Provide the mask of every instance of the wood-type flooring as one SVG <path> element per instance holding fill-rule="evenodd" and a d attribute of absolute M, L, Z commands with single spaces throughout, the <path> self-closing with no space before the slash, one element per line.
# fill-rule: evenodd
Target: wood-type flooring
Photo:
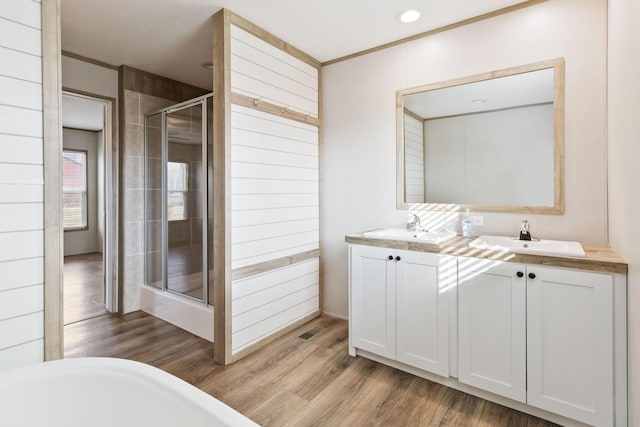
<path fill-rule="evenodd" d="M 64 290 L 63 294 L 64 304 L 64 325 L 102 315 L 106 313 L 104 298 L 104 274 L 102 254 L 98 253 L 64 256 Z"/>
<path fill-rule="evenodd" d="M 212 344 L 172 325 L 142 312 L 135 312 L 125 315 L 106 315 L 65 326 L 65 357 L 102 356 L 132 359 L 158 367 L 187 381 L 249 417 L 259 424 L 269 426 L 474 426 L 546 427 L 554 424 L 360 357 L 354 358 L 347 355 L 348 333 L 346 321 L 328 317 L 319 317 L 226 368 L 212 361 Z M 321 331 L 307 341 L 298 336 L 315 327 L 321 327 Z"/>

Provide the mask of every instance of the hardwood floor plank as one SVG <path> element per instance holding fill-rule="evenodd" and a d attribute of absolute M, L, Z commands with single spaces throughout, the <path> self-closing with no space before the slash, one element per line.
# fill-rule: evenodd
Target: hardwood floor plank
<path fill-rule="evenodd" d="M 326 324 L 331 325 L 334 321 L 311 322 L 306 328 L 299 328 L 281 339 L 281 343 L 285 344 L 280 351 L 272 352 L 278 348 L 266 346 L 257 353 L 263 357 L 245 358 L 236 363 L 244 368 L 233 373 L 226 372 L 215 378 L 212 386 L 205 386 L 205 390 L 210 391 L 215 395 L 224 399 L 227 404 L 242 412 L 251 408 L 255 403 L 254 399 L 246 399 L 248 394 L 268 394 L 271 388 L 292 372 L 298 371 L 298 367 L 306 359 L 320 348 L 335 340 L 335 336 L 341 333 L 341 329 L 329 328 L 307 341 L 297 338 L 301 333 L 306 331 L 311 327 L 321 327 Z"/>
<path fill-rule="evenodd" d="M 368 382 L 376 381 L 386 367 L 382 365 L 364 358 L 357 358 L 352 364 L 350 369 L 340 375 L 297 414 L 288 421 L 284 426 L 305 426 L 309 425 L 320 426 L 331 426 L 342 421 L 338 418 L 343 414 L 349 412 L 353 407 L 353 402 L 357 401 L 359 392 Z"/>
<path fill-rule="evenodd" d="M 439 384 L 416 377 L 408 386 L 405 394 L 389 412 L 386 416 L 383 423 L 390 426 L 397 425 L 407 425 L 424 426 L 428 425 L 434 417 L 447 390 L 447 387 Z"/>
<path fill-rule="evenodd" d="M 64 257 L 63 276 L 64 291 L 63 295 L 64 315 L 64 324 L 66 325 L 98 316 L 106 313 L 104 297 L 104 281 L 103 258 L 101 253 L 89 253 Z"/>
<path fill-rule="evenodd" d="M 323 358 L 312 355 L 306 360 L 310 363 L 302 364 L 293 372 L 289 376 L 293 382 L 292 386 L 295 390 L 296 395 L 308 401 L 313 399 L 320 393 L 348 368 L 349 368 L 355 359 L 348 355 L 348 351 L 345 349 L 341 351 L 337 350 L 328 357 Z"/>
<path fill-rule="evenodd" d="M 280 426 L 284 424 L 293 416 L 303 408 L 309 402 L 288 390 L 284 390 L 271 395 L 262 403 L 244 414 L 262 426 Z"/>
<path fill-rule="evenodd" d="M 481 427 L 500 427 L 523 426 L 527 426 L 528 422 L 528 415 L 521 412 L 513 411 L 492 402 L 486 401 L 483 408 L 478 426 Z"/>
<path fill-rule="evenodd" d="M 128 358 L 158 367 L 196 386 L 263 425 L 272 426 L 509 426 L 549 427 L 554 424 L 480 399 L 361 357 L 348 357 L 348 327 L 346 321 L 320 316 L 228 367 L 213 362 L 211 343 L 143 312 L 135 312 L 124 315 L 105 315 L 65 326 L 65 357 L 98 356 Z M 315 327 L 322 329 L 311 338 L 305 341 L 298 336 Z"/>
<path fill-rule="evenodd" d="M 465 426 L 474 427 L 478 425 L 485 401 L 463 392 L 448 388 L 445 393 L 436 414 L 429 425 L 434 426 Z"/>
<path fill-rule="evenodd" d="M 560 427 L 560 425 L 529 415 L 527 417 L 527 423 L 522 425 L 526 425 L 528 427 Z"/>
<path fill-rule="evenodd" d="M 349 408 L 345 408 L 344 413 L 338 413 L 335 417 L 335 422 L 341 422 L 347 425 L 360 425 L 364 426 L 381 425 L 386 425 L 386 418 L 389 412 L 398 402 L 403 400 L 407 392 L 408 387 L 415 378 L 410 374 L 385 366 L 376 382 L 368 382 L 359 392 L 357 397 Z"/>
<path fill-rule="evenodd" d="M 292 391 L 298 396 L 307 401 L 311 400 L 345 370 L 350 366 L 355 359 L 349 356 L 346 346 L 334 347 L 335 342 L 340 341 L 347 332 L 346 325 L 339 325 L 339 327 L 322 335 L 313 338 L 318 340 L 318 348 L 277 383 L 280 388 Z"/>

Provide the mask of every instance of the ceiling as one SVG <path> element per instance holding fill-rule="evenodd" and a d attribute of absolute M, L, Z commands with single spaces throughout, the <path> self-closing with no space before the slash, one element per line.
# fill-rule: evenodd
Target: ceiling
<path fill-rule="evenodd" d="M 324 62 L 519 3 L 525 0 L 325 0 L 319 1 L 299 0 L 61 0 L 62 46 L 63 50 L 117 66 L 124 64 L 208 89 L 212 88 L 211 71 L 201 67 L 202 63 L 211 61 L 212 43 L 212 26 L 210 17 L 221 8 L 227 8 L 319 60 Z M 422 18 L 415 23 L 401 24 L 396 15 L 409 8 L 422 12 Z"/>
<path fill-rule="evenodd" d="M 528 106 L 545 103 L 552 103 L 554 99 L 554 68 L 547 68 L 540 70 L 517 74 L 499 78 L 494 78 L 461 85 L 450 86 L 434 90 L 426 91 L 404 96 L 404 107 L 423 118 L 436 118 L 485 111 L 491 111 L 522 106 Z"/>

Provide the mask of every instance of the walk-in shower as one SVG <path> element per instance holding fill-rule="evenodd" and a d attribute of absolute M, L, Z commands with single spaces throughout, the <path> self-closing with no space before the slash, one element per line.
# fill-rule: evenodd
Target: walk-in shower
<path fill-rule="evenodd" d="M 191 302 L 192 307 L 199 304 L 204 308 L 213 305 L 212 261 L 213 241 L 212 237 L 213 169 L 212 94 L 178 104 L 145 116 L 145 278 L 146 292 L 154 290 L 156 302 L 162 300 L 162 293 L 172 301 L 177 297 Z M 158 307 L 144 307 L 149 304 L 149 298 L 142 297 L 143 308 L 157 313 Z"/>

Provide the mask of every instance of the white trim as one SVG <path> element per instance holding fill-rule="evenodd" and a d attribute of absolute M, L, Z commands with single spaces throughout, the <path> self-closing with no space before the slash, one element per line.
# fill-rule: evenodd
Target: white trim
<path fill-rule="evenodd" d="M 207 340 L 213 342 L 214 332 L 214 316 L 213 307 L 203 305 L 201 301 L 194 301 L 187 298 L 144 285 L 140 285 L 140 309 L 152 315 L 175 325 L 189 332 Z"/>
<path fill-rule="evenodd" d="M 117 153 L 113 139 L 114 122 L 113 112 L 115 99 L 109 99 L 97 94 L 77 93 L 72 89 L 66 89 L 62 91 L 62 96 L 72 97 L 101 103 L 104 107 L 103 118 L 104 122 L 103 127 L 104 175 L 103 179 L 104 187 L 103 191 L 104 203 L 104 216 L 105 220 L 104 229 L 103 253 L 105 305 L 105 309 L 110 312 L 118 312 L 117 261 L 117 224 L 118 201 L 114 194 L 114 190 L 117 186 Z"/>

